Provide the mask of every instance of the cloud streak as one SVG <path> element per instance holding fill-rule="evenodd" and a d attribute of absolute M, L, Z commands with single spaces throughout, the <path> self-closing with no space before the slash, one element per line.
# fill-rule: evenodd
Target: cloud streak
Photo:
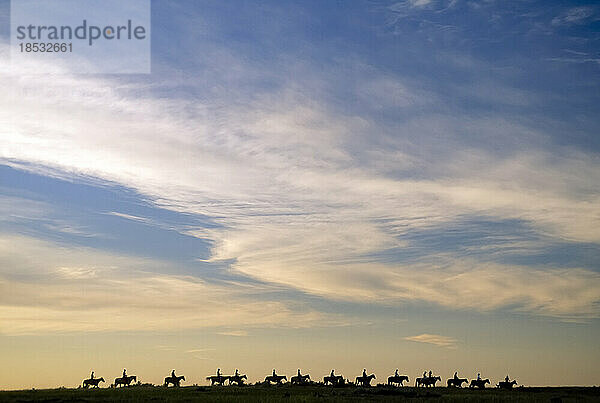
<path fill-rule="evenodd" d="M 483 216 L 493 220 L 520 219 L 541 233 L 577 242 L 599 242 L 600 164 L 593 153 L 555 145 L 543 131 L 501 118 L 467 117 L 459 119 L 439 112 L 423 116 L 416 112 L 425 105 L 436 105 L 435 96 L 414 89 L 407 80 L 374 71 L 362 77 L 356 98 L 370 109 L 412 112 L 402 122 L 390 122 L 348 110 L 299 90 L 302 77 L 271 92 L 261 92 L 240 102 L 226 97 L 193 102 L 175 97 L 166 100 L 117 80 L 61 75 L 54 80 L 33 76 L 23 79 L 21 70 L 2 61 L 0 75 L 6 90 L 0 96 L 1 159 L 6 164 L 60 177 L 72 173 L 134 188 L 163 208 L 211 217 L 220 227 L 179 229 L 187 234 L 212 240 L 212 262 L 232 261 L 233 269 L 264 282 L 280 284 L 327 298 L 393 303 L 415 300 L 431 302 L 449 308 L 486 310 L 515 305 L 526 311 L 555 316 L 597 317 L 597 274 L 575 268 L 567 272 L 497 265 L 487 267 L 460 256 L 444 256 L 447 267 L 430 266 L 426 258 L 418 265 L 388 265 L 369 257 L 386 250 L 414 246 L 401 238 L 411 229 L 444 229 L 446 224 L 471 216 Z M 152 288 L 162 289 L 164 297 L 180 288 L 203 293 L 205 285 L 186 278 L 158 278 L 140 275 L 135 294 L 153 299 Z M 525 93 L 509 88 L 500 93 L 492 88 L 502 102 L 522 106 L 529 102 Z M 115 290 L 129 286 L 113 278 Z M 224 324 L 218 315 L 207 314 L 217 324 Z M 168 304 L 155 309 L 172 309 Z M 245 74 L 243 63 L 238 74 Z"/>
<path fill-rule="evenodd" d="M 29 238 L 3 235 L 0 239 L 0 287 L 2 294 L 0 301 L 0 333 L 10 335 L 45 333 L 61 333 L 94 331 L 177 330 L 210 327 L 236 326 L 259 327 L 281 326 L 304 327 L 322 323 L 343 324 L 342 319 L 308 310 L 293 310 L 282 301 L 263 299 L 258 300 L 247 289 L 230 284 L 211 284 L 191 276 L 161 274 L 161 263 L 144 259 L 113 255 L 84 248 L 70 248 Z"/>
<path fill-rule="evenodd" d="M 421 343 L 431 344 L 439 347 L 456 348 L 456 340 L 450 337 L 433 334 L 424 333 L 419 335 L 406 337 L 403 339 L 410 341 Z"/>

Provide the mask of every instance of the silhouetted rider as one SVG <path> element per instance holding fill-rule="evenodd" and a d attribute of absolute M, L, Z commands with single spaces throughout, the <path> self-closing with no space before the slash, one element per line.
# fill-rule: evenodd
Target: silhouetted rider
<path fill-rule="evenodd" d="M 239 374 L 237 367 L 235 370 L 235 375 L 236 377 L 240 375 Z"/>
<path fill-rule="evenodd" d="M 335 377 L 334 373 L 334 369 L 332 369 L 331 372 L 330 376 L 333 378 L 334 377 Z"/>
<path fill-rule="evenodd" d="M 217 371 L 217 377 L 220 377 L 221 375 L 220 368 L 218 368 Z"/>
<path fill-rule="evenodd" d="M 458 380 L 457 372 L 457 370 L 454 374 L 453 378 L 454 380 Z"/>
<path fill-rule="evenodd" d="M 276 372 L 274 368 L 272 372 L 273 377 L 276 377 L 276 375 L 277 377 Z"/>
<path fill-rule="evenodd" d="M 423 378 L 427 378 L 427 371 L 424 371 L 423 376 Z"/>
<path fill-rule="evenodd" d="M 297 371 L 297 376 L 300 377 L 301 377 L 301 372 L 299 368 Z"/>
<path fill-rule="evenodd" d="M 508 384 L 509 380 L 509 376 L 507 375 L 505 378 L 505 382 L 507 382 Z"/>
<path fill-rule="evenodd" d="M 126 370 L 125 368 L 124 368 L 122 377 L 125 378 L 127 377 Z"/>
<path fill-rule="evenodd" d="M 175 378 L 176 377 L 175 372 L 175 371 L 173 368 L 171 375 L 172 378 Z"/>
<path fill-rule="evenodd" d="M 430 379 L 432 376 L 432 372 L 430 369 L 428 376 Z"/>
<path fill-rule="evenodd" d="M 397 377 L 399 376 L 398 369 L 396 369 L 395 372 L 394 376 Z"/>
<path fill-rule="evenodd" d="M 477 380 L 480 381 L 481 379 L 480 373 L 478 373 L 477 376 Z"/>
<path fill-rule="evenodd" d="M 92 371 L 91 374 L 90 379 L 92 379 L 93 381 L 94 377 L 94 371 Z"/>
<path fill-rule="evenodd" d="M 366 370 L 367 369 L 363 369 L 363 376 L 362 374 L 363 378 L 366 378 L 367 377 Z"/>

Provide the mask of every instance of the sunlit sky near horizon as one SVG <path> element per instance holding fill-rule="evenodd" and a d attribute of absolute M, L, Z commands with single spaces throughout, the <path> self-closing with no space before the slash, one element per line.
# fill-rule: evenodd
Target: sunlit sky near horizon
<path fill-rule="evenodd" d="M 318 379 L 333 369 L 352 379 L 366 368 L 382 380 L 398 369 L 412 378 L 430 369 L 444 379 L 455 373 L 472 379 L 479 372 L 494 382 L 508 374 L 524 385 L 599 385 L 600 375 L 600 6 L 596 2 L 423 0 L 393 1 L 152 1 L 152 75 L 28 74 L 8 60 L 9 1 L 0 2 L 0 389 L 76 386 L 92 371 L 111 380 L 125 368 L 147 382 L 159 383 L 174 368 L 196 384 L 220 368 L 227 374 L 238 368 L 254 382 L 275 369 L 291 376 L 299 367 Z"/>

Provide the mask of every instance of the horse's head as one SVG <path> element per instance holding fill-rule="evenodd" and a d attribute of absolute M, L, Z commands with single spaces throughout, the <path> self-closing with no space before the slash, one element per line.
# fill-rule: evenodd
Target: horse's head
<path fill-rule="evenodd" d="M 184 382 L 185 380 L 185 376 L 181 376 L 181 378 Z"/>
<path fill-rule="evenodd" d="M 484 382 L 484 384 L 487 384 L 485 383 L 490 384 L 490 380 L 489 379 L 485 379 Z"/>
<path fill-rule="evenodd" d="M 99 382 L 105 382 L 105 380 L 102 376 L 100 379 L 99 377 Z"/>

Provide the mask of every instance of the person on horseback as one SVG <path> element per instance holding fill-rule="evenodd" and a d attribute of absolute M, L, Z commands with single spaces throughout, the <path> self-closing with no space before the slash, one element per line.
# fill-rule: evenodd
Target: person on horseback
<path fill-rule="evenodd" d="M 430 378 L 432 378 L 432 372 L 430 369 L 428 376 Z"/>
<path fill-rule="evenodd" d="M 362 376 L 363 378 L 367 378 L 367 376 L 366 369 L 363 369 L 363 373 Z"/>
<path fill-rule="evenodd" d="M 427 378 L 427 371 L 424 371 L 423 375 L 423 379 Z"/>
<path fill-rule="evenodd" d="M 126 379 L 127 378 L 126 369 L 124 368 L 122 376 L 122 378 Z"/>
<path fill-rule="evenodd" d="M 395 372 L 394 376 L 397 378 L 399 375 L 398 369 L 396 369 Z"/>
<path fill-rule="evenodd" d="M 217 370 L 217 377 L 220 377 L 221 376 L 220 369 L 219 367 Z"/>
<path fill-rule="evenodd" d="M 272 374 L 273 377 L 276 377 L 277 376 L 276 373 L 275 369 L 273 369 Z"/>
<path fill-rule="evenodd" d="M 233 376 L 237 376 L 235 377 L 239 376 L 239 372 L 237 368 L 235 370 L 235 375 Z"/>
<path fill-rule="evenodd" d="M 94 377 L 94 371 L 92 371 L 91 374 L 90 379 L 92 379 L 93 381 Z"/>
<path fill-rule="evenodd" d="M 171 375 L 172 378 L 176 378 L 175 371 L 173 368 Z"/>
<path fill-rule="evenodd" d="M 454 380 L 458 380 L 457 371 L 455 371 L 453 378 Z"/>
<path fill-rule="evenodd" d="M 509 376 L 507 375 L 505 378 L 505 382 L 507 382 L 508 384 L 509 380 Z"/>
<path fill-rule="evenodd" d="M 332 378 L 335 377 L 334 373 L 334 369 L 332 369 L 330 375 Z"/>
<path fill-rule="evenodd" d="M 299 368 L 297 371 L 297 376 L 300 377 L 301 377 L 301 372 Z"/>
<path fill-rule="evenodd" d="M 481 379 L 480 373 L 478 373 L 477 376 L 477 380 L 480 381 Z"/>

